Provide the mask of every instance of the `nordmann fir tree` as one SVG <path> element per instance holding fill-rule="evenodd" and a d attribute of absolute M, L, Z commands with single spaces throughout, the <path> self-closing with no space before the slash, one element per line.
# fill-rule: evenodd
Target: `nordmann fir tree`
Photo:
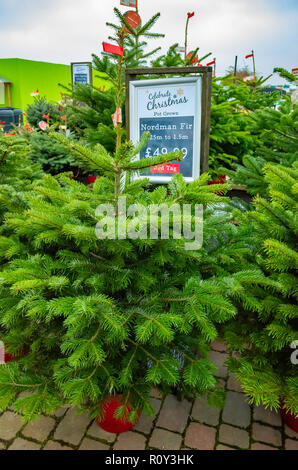
<path fill-rule="evenodd" d="M 210 155 L 210 167 L 218 174 L 225 174 L 229 176 L 234 184 L 251 186 L 251 174 L 248 174 L 251 167 L 258 164 L 261 159 L 257 158 L 261 153 L 259 149 L 262 144 L 262 137 L 263 128 L 259 118 L 263 114 L 269 117 L 270 112 L 274 113 L 274 109 L 278 100 L 280 100 L 280 93 L 275 91 L 271 93 L 264 93 L 261 88 L 252 90 L 240 79 L 233 85 L 233 76 L 229 76 L 213 79 L 211 116 Z M 266 125 L 273 125 L 268 117 Z M 253 173 L 257 180 L 259 174 Z M 249 167 L 245 168 L 248 162 Z"/>
<path fill-rule="evenodd" d="M 24 193 L 29 190 L 32 183 L 43 175 L 41 168 L 38 164 L 33 164 L 30 158 L 30 154 L 31 148 L 26 139 L 20 137 L 16 135 L 10 136 L 0 135 L 0 220 L 1 224 L 0 233 L 1 235 L 5 233 L 7 228 L 3 222 L 5 211 L 9 211 L 17 213 L 24 210 L 26 206 L 26 202 L 24 197 Z M 5 253 L 4 246 L 1 247 L 0 258 Z"/>
<path fill-rule="evenodd" d="M 116 143 L 116 135 L 110 118 L 115 109 L 115 98 L 117 86 L 115 79 L 117 75 L 117 61 L 109 54 L 103 53 L 100 57 L 93 53 L 93 67 L 100 73 L 100 77 L 106 81 L 106 86 L 100 89 L 87 85 L 76 84 L 73 90 L 65 89 L 72 97 L 76 103 L 84 103 L 85 106 L 70 105 L 67 107 L 68 123 L 71 130 L 81 137 L 86 138 L 89 144 L 94 145 L 99 142 L 110 152 L 114 152 Z M 153 58 L 162 47 L 158 47 L 147 52 L 147 39 L 156 39 L 163 38 L 165 34 L 155 33 L 151 30 L 160 17 L 160 12 L 153 15 L 144 25 L 140 24 L 137 28 L 132 28 L 127 22 L 124 15 L 115 7 L 114 12 L 120 24 L 106 23 L 116 34 L 124 28 L 126 32 L 123 43 L 125 63 L 125 68 L 132 68 L 146 66 L 151 59 L 151 67 L 166 67 L 191 65 L 192 60 L 196 57 L 199 48 L 192 52 L 185 60 L 177 50 L 178 44 L 172 45 L 166 54 Z M 122 105 L 123 120 L 125 116 L 124 99 Z M 200 61 L 212 54 L 208 53 L 199 59 Z M 113 36 L 108 40 L 116 40 L 118 44 L 118 39 Z M 125 137 L 125 128 L 122 136 Z"/>
<path fill-rule="evenodd" d="M 85 127 L 82 133 L 87 139 L 90 144 L 101 143 L 109 152 L 114 152 L 116 144 L 116 136 L 111 119 L 111 115 L 115 112 L 115 102 L 117 99 L 117 81 L 118 79 L 117 60 L 112 54 L 102 53 L 102 57 L 92 54 L 93 60 L 93 67 L 100 73 L 100 77 L 106 81 L 106 86 L 99 90 L 92 86 L 76 84 L 71 93 L 74 100 L 78 103 L 84 103 L 85 107 L 75 105 L 69 115 L 69 124 L 71 128 L 78 128 L 83 122 Z M 125 60 L 124 66 L 122 69 L 123 76 L 125 67 L 131 68 L 136 67 L 145 66 L 148 60 L 162 48 L 157 47 L 149 51 L 146 50 L 148 44 L 146 39 L 154 39 L 163 38 L 165 34 L 155 33 L 151 31 L 153 27 L 160 17 L 160 12 L 153 15 L 145 24 L 141 24 L 136 28 L 132 28 L 118 9 L 114 7 L 114 12 L 119 24 L 106 23 L 113 31 L 114 36 L 108 38 L 119 43 L 119 39 L 118 32 L 125 30 L 126 33 L 123 39 L 124 56 Z M 121 106 L 124 120 L 125 114 L 124 101 L 123 99 Z M 125 136 L 125 132 L 123 132 L 123 139 Z"/>
<path fill-rule="evenodd" d="M 116 8 L 114 8 L 114 12 L 119 22 L 118 25 L 113 23 L 107 22 L 107 26 L 111 27 L 116 36 L 108 38 L 115 41 L 120 30 L 124 29 L 127 33 L 124 42 L 126 61 L 127 67 L 132 68 L 138 68 L 146 65 L 148 60 L 162 48 L 159 46 L 148 52 L 146 50 L 148 44 L 145 39 L 156 39 L 165 38 L 164 34 L 151 32 L 151 30 L 160 17 L 160 13 L 155 14 L 143 25 L 141 24 L 135 28 L 132 28 L 124 15 Z M 94 54 L 95 65 L 98 58 Z"/>
<path fill-rule="evenodd" d="M 63 119 L 65 111 L 64 107 L 47 101 L 46 99 L 37 97 L 26 109 L 26 115 L 27 123 L 34 128 L 34 132 L 25 132 L 21 131 L 30 143 L 31 148 L 30 157 L 32 161 L 40 164 L 44 171 L 53 174 L 71 170 L 78 175 L 79 170 L 75 166 L 73 161 L 62 146 L 48 137 L 49 131 L 59 128 L 60 125 L 65 124 Z M 45 129 L 40 129 L 39 122 L 46 122 L 49 126 Z"/>
<path fill-rule="evenodd" d="M 297 104 L 292 103 L 290 96 L 286 96 L 283 100 L 278 109 L 267 107 L 261 108 L 250 114 L 247 120 L 247 130 L 253 137 L 256 144 L 254 149 L 248 152 L 243 158 L 241 163 L 235 163 L 232 170 L 225 171 L 235 184 L 245 184 L 249 193 L 253 195 L 268 195 L 268 184 L 264 177 L 264 173 L 263 169 L 266 163 L 269 162 L 290 167 L 298 158 L 298 108 Z"/>
<path fill-rule="evenodd" d="M 42 412 L 51 413 L 64 402 L 89 408 L 96 414 L 100 414 L 100 403 L 110 393 L 122 393 L 127 401 L 132 402 L 134 409 L 148 409 L 148 393 L 151 386 L 161 384 L 166 390 L 175 387 L 192 395 L 215 390 L 214 365 L 206 359 L 209 341 L 217 336 L 216 324 L 225 321 L 235 314 L 234 307 L 212 278 L 219 266 L 220 257 L 232 260 L 239 257 L 239 253 L 217 250 L 216 245 L 198 252 L 184 251 L 183 240 L 97 240 L 95 233 L 95 209 L 99 203 L 114 203 L 119 194 L 120 172 L 134 170 L 147 164 L 161 163 L 178 156 L 156 157 L 140 165 L 132 161 L 132 155 L 138 150 L 127 144 L 121 147 L 114 160 L 100 148 L 94 152 L 73 143 L 73 152 L 80 154 L 92 168 L 100 169 L 107 175 L 97 180 L 92 190 L 64 175 L 59 177 L 45 176 L 43 181 L 27 197 L 29 208 L 23 215 L 8 214 L 5 222 L 21 237 L 28 250 L 26 257 L 21 250 L 1 274 L 1 324 L 4 329 L 1 340 L 19 350 L 30 347 L 30 353 L 22 359 L 0 368 L 0 402 L 2 410 L 12 404 L 30 420 Z M 127 182 L 121 194 L 126 196 L 129 202 L 156 203 L 162 202 L 169 204 L 178 200 L 205 202 L 221 199 L 212 193 L 213 187 L 205 187 L 206 177 L 187 187 L 180 177 L 170 185 L 170 197 L 164 187 L 148 193 L 142 187 L 146 182 Z M 215 235 L 219 227 L 228 228 L 217 220 L 207 225 L 207 236 Z M 19 391 L 30 391 L 30 395 L 15 401 Z M 184 365 L 174 354 L 184 359 Z"/>
<path fill-rule="evenodd" d="M 39 164 L 32 164 L 30 157 L 30 146 L 25 139 L 18 136 L 19 135 L 5 136 L 3 133 L 0 137 L 0 276 L 7 262 L 16 256 L 27 256 L 28 249 L 14 232 L 14 228 L 5 223 L 5 214 L 9 211 L 17 215 L 23 213 L 28 206 L 25 195 L 32 187 L 34 183 L 44 175 Z M 16 354 L 20 352 L 22 348 L 19 344 L 23 342 L 18 336 L 11 340 L 10 345 Z M 0 341 L 5 332 L 5 328 L 0 320 Z"/>
<path fill-rule="evenodd" d="M 298 376 L 297 353 L 293 350 L 298 349 L 297 272 L 298 265 L 297 242 L 298 167 L 297 162 L 292 167 L 270 164 L 265 165 L 265 180 L 269 187 L 269 198 L 256 197 L 254 201 L 255 210 L 243 215 L 238 213 L 237 217 L 242 220 L 243 228 L 251 231 L 251 254 L 266 276 L 267 284 L 266 289 L 259 286 L 252 289 L 248 286 L 247 297 L 252 299 L 252 306 L 249 310 L 245 307 L 237 322 L 231 323 L 226 329 L 226 341 L 230 350 L 239 353 L 229 360 L 230 371 L 235 372 L 246 394 L 252 402 L 276 409 L 283 407 L 298 417 Z"/>
<path fill-rule="evenodd" d="M 133 408 L 128 419 L 135 421 L 138 409 L 150 413 L 149 389 L 157 384 L 167 392 L 175 389 L 188 396 L 195 396 L 208 392 L 212 401 L 218 404 L 223 401 L 216 377 L 216 366 L 208 359 L 209 343 L 217 337 L 217 325 L 231 319 L 237 312 L 229 298 L 245 296 L 245 287 L 250 278 L 241 260 L 247 248 L 236 240 L 237 227 L 224 216 L 206 208 L 204 226 L 204 248 L 193 251 L 186 250 L 184 239 L 103 239 L 96 238 L 95 227 L 101 218 L 95 212 L 99 204 L 112 204 L 116 211 L 120 197 L 126 196 L 128 204 L 139 202 L 146 207 L 153 203 L 167 205 L 189 203 L 209 204 L 224 201 L 217 193 L 228 189 L 227 185 L 207 186 L 208 174 L 187 186 L 182 177 L 178 174 L 167 187 L 147 190 L 148 180 L 132 180 L 130 176 L 137 171 L 183 157 L 180 152 L 135 161 L 135 157 L 151 136 L 145 133 L 136 147 L 130 142 L 121 143 L 122 126 L 120 122 L 116 127 L 117 147 L 113 157 L 100 145 L 93 151 L 56 133 L 51 135 L 92 169 L 103 173 L 91 188 L 73 180 L 70 175 L 46 176 L 26 195 L 27 209 L 22 213 L 7 213 L 5 222 L 22 241 L 27 251 L 20 249 L 0 275 L 0 315 L 2 330 L 0 339 L 14 351 L 29 348 L 28 355 L 0 368 L 0 405 L 2 410 L 12 405 L 29 421 L 41 413 L 50 414 L 65 402 L 89 410 L 92 416 L 100 416 L 103 404 L 109 394 L 122 394 L 124 404 L 130 403 Z M 122 77 L 123 57 L 118 57 L 118 106 L 121 102 L 123 89 Z M 119 44 L 123 41 L 125 32 L 119 31 Z M 20 391 L 30 392 L 25 397 L 17 398 Z M 121 416 L 127 408 L 121 407 L 117 416 Z M 174 218 L 170 226 L 170 235 L 174 230 Z M 235 266 L 242 271 L 233 274 Z"/>

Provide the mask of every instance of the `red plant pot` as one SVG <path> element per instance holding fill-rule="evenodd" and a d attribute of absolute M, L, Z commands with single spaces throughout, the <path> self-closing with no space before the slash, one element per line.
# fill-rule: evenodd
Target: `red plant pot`
<path fill-rule="evenodd" d="M 208 185 L 221 184 L 225 184 L 226 182 L 226 180 L 227 176 L 225 175 L 218 175 L 217 179 L 214 179 L 208 182 Z"/>
<path fill-rule="evenodd" d="M 284 408 L 281 408 L 280 412 L 284 422 L 285 422 L 286 425 L 297 433 L 298 433 L 298 416 L 293 415 L 291 412 L 287 412 Z"/>
<path fill-rule="evenodd" d="M 92 175 L 88 175 L 87 178 L 87 182 L 88 184 L 92 184 L 96 181 L 97 177 L 97 176 Z"/>
<path fill-rule="evenodd" d="M 107 432 L 118 434 L 119 433 L 123 433 L 131 430 L 137 423 L 140 416 L 141 412 L 138 412 L 138 418 L 133 424 L 125 418 L 119 419 L 115 419 L 114 415 L 117 409 L 121 406 L 123 406 L 122 399 L 122 395 L 111 396 L 104 404 L 103 407 L 104 415 L 100 422 L 99 418 L 96 419 L 96 423 L 103 429 Z M 130 413 L 131 409 L 129 405 L 127 405 L 127 412 Z"/>

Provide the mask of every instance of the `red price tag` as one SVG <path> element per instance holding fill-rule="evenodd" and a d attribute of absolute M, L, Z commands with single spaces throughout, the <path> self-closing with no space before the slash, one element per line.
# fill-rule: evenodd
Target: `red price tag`
<path fill-rule="evenodd" d="M 151 173 L 162 173 L 175 174 L 180 173 L 180 164 L 178 163 L 172 164 L 168 163 L 157 166 L 151 167 Z"/>

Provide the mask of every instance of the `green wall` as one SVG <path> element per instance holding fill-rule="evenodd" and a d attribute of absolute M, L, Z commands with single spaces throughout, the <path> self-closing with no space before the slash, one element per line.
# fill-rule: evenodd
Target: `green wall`
<path fill-rule="evenodd" d="M 45 97 L 49 101 L 59 101 L 61 97 L 62 88 L 57 85 L 60 83 L 67 86 L 71 84 L 71 65 L 58 64 L 20 59 L 16 58 L 10 59 L 0 59 L 0 76 L 12 82 L 11 91 L 11 107 L 21 108 L 24 112 L 28 105 L 34 102 L 34 98 L 29 95 L 38 88 L 40 97 Z M 97 87 L 107 86 L 106 82 L 96 77 L 100 74 L 93 69 L 93 85 Z M 0 107 L 7 106 L 7 102 L 3 104 Z"/>

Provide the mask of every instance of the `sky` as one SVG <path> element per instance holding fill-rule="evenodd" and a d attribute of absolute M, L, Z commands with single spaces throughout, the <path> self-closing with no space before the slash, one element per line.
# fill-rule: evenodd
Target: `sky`
<path fill-rule="evenodd" d="M 166 51 L 170 45 L 177 42 L 183 47 L 185 22 L 187 12 L 195 11 L 195 16 L 190 20 L 189 33 L 189 49 L 200 47 L 199 55 L 203 56 L 210 51 L 217 60 L 217 69 L 218 75 L 224 74 L 227 68 L 233 64 L 237 54 L 239 67 L 250 64 L 251 59 L 245 61 L 245 57 L 253 48 L 255 53 L 257 73 L 266 76 L 270 74 L 275 66 L 291 69 L 298 66 L 298 0 L 139 0 L 139 12 L 144 23 L 156 12 L 161 12 L 161 17 L 153 29 L 156 32 L 165 33 L 165 38 L 151 41 L 151 47 L 162 46 L 162 50 Z M 91 60 L 91 52 L 99 55 L 102 50 L 102 42 L 107 40 L 110 33 L 105 21 L 114 21 L 113 7 L 117 7 L 124 12 L 129 9 L 120 5 L 120 0 L 0 0 L 0 58 L 19 58 L 67 64 L 71 62 L 77 62 Z M 280 77 L 273 77 L 269 83 L 281 83 Z"/>

